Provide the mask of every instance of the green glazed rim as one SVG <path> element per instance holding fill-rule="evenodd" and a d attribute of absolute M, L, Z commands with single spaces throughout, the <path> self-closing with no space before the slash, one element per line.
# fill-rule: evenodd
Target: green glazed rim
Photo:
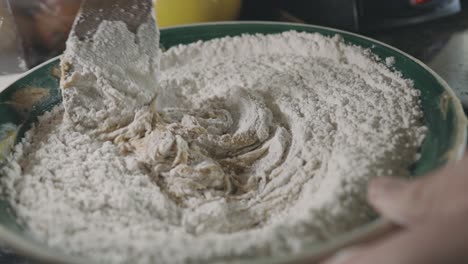
<path fill-rule="evenodd" d="M 402 73 L 404 77 L 414 80 L 415 87 L 421 91 L 421 102 L 425 116 L 425 123 L 429 130 L 421 150 L 421 158 L 411 167 L 412 175 L 418 176 L 434 170 L 447 163 L 459 160 L 465 152 L 468 122 L 464 114 L 462 105 L 446 82 L 423 63 L 407 54 L 384 43 L 352 33 L 325 27 L 290 23 L 264 22 L 227 22 L 223 23 L 209 23 L 161 29 L 161 47 L 166 49 L 176 45 L 202 41 L 220 37 L 259 33 L 270 34 L 292 30 L 322 34 L 328 36 L 339 34 L 348 43 L 368 48 L 381 58 L 395 57 L 394 68 Z M 0 162 L 6 158 L 13 147 L 42 113 L 61 103 L 58 68 L 59 58 L 58 57 L 44 63 L 29 71 L 0 94 Z M 50 248 L 33 238 L 16 220 L 7 202 L 0 197 L 0 242 L 24 256 L 42 263 L 67 264 L 94 263 L 90 260 L 65 255 L 58 250 Z M 307 252 L 290 256 L 268 258 L 235 259 L 231 262 L 244 263 L 309 263 L 352 243 L 373 234 L 380 232 L 390 225 L 384 220 L 378 219 L 328 242 L 307 244 Z"/>

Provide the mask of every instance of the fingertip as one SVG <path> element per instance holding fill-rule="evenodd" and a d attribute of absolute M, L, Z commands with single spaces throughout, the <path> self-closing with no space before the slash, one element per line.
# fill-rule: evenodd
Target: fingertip
<path fill-rule="evenodd" d="M 381 214 L 381 216 L 401 226 L 407 226 L 411 220 L 412 216 L 412 211 L 410 202 L 408 199 L 408 188 L 410 185 L 409 180 L 389 177 L 380 177 L 370 182 L 368 189 L 368 201 L 373 208 Z"/>
<path fill-rule="evenodd" d="M 319 264 L 354 264 L 353 261 L 358 257 L 360 250 L 353 248 L 349 249 L 348 249 L 340 251 L 336 254 L 326 261 Z"/>
<path fill-rule="evenodd" d="M 369 183 L 368 188 L 368 199 L 371 203 L 379 200 L 385 198 L 389 198 L 397 194 L 406 186 L 407 182 L 406 180 L 393 177 L 379 177 L 374 179 Z"/>

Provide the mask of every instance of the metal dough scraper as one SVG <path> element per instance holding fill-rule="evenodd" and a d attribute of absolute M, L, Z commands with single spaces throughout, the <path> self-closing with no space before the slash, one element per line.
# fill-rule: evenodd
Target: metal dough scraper
<path fill-rule="evenodd" d="M 75 35 L 82 40 L 89 39 L 96 31 L 100 24 L 104 21 L 123 21 L 131 32 L 136 33 L 139 27 L 150 20 L 154 20 L 153 13 L 153 5 L 152 0 L 85 0 L 82 5 L 72 29 L 71 35 Z"/>
<path fill-rule="evenodd" d="M 80 128 L 91 131 L 108 132 L 128 124 L 133 118 L 135 112 L 152 101 L 155 95 L 157 76 L 159 69 L 159 33 L 155 18 L 152 0 L 85 0 L 76 18 L 69 37 L 66 50 L 62 57 L 61 66 L 62 73 L 61 86 L 64 107 L 69 118 Z M 114 30 L 103 34 L 104 28 Z M 132 38 L 119 39 L 123 34 Z M 105 35 L 106 39 L 101 38 Z"/>

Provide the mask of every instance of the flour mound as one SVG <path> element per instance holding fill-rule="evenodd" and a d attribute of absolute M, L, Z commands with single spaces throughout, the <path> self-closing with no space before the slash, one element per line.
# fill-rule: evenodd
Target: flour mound
<path fill-rule="evenodd" d="M 411 82 L 389 68 L 368 50 L 346 44 L 339 36 L 333 37 L 291 31 L 272 35 L 246 35 L 177 46 L 162 53 L 158 87 L 154 87 L 155 100 L 135 111 L 127 124 L 98 137 L 76 130 L 73 122 L 66 117 L 62 106 L 44 115 L 17 148 L 2 171 L 3 193 L 34 236 L 63 251 L 107 263 L 185 263 L 228 262 L 240 257 L 265 256 L 278 256 L 300 252 L 311 242 L 320 243 L 370 221 L 374 216 L 365 202 L 366 182 L 375 176 L 409 176 L 408 167 L 415 161 L 426 130 L 422 123 L 423 114 L 419 102 L 420 95 Z"/>

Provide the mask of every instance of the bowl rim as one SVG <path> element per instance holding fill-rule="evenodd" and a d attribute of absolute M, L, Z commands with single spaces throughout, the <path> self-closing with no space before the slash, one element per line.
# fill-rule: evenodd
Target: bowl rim
<path fill-rule="evenodd" d="M 448 162 L 454 162 L 460 160 L 463 156 L 467 148 L 468 124 L 468 119 L 465 115 L 461 102 L 455 94 L 455 93 L 448 83 L 428 66 L 419 60 L 399 49 L 377 40 L 353 32 L 322 26 L 307 24 L 284 22 L 258 21 L 227 21 L 225 22 L 212 22 L 173 26 L 160 28 L 161 31 L 182 28 L 188 28 L 204 26 L 243 25 L 267 25 L 298 26 L 306 28 L 327 30 L 339 34 L 344 34 L 369 41 L 399 53 L 409 59 L 416 63 L 436 79 L 436 80 L 445 90 L 448 94 L 454 107 L 455 115 L 458 121 L 454 130 L 456 137 L 454 141 L 453 147 L 447 154 L 447 158 Z M 276 258 L 266 257 L 262 259 L 252 259 L 251 261 L 258 263 L 296 263 L 318 259 L 330 253 L 351 245 L 350 242 L 389 227 L 392 224 L 381 218 L 375 220 L 353 230 L 315 247 L 308 252 L 292 256 Z M 54 249 L 17 235 L 4 226 L 0 224 L 0 240 L 4 246 L 8 247 L 23 258 L 50 264 L 81 264 L 85 259 L 64 254 L 59 251 Z M 7 89 L 26 76 L 47 65 L 59 59 L 60 55 L 46 61 L 35 67 L 19 75 L 0 91 L 0 93 Z M 85 260 L 89 263 L 94 263 L 93 261 Z"/>

